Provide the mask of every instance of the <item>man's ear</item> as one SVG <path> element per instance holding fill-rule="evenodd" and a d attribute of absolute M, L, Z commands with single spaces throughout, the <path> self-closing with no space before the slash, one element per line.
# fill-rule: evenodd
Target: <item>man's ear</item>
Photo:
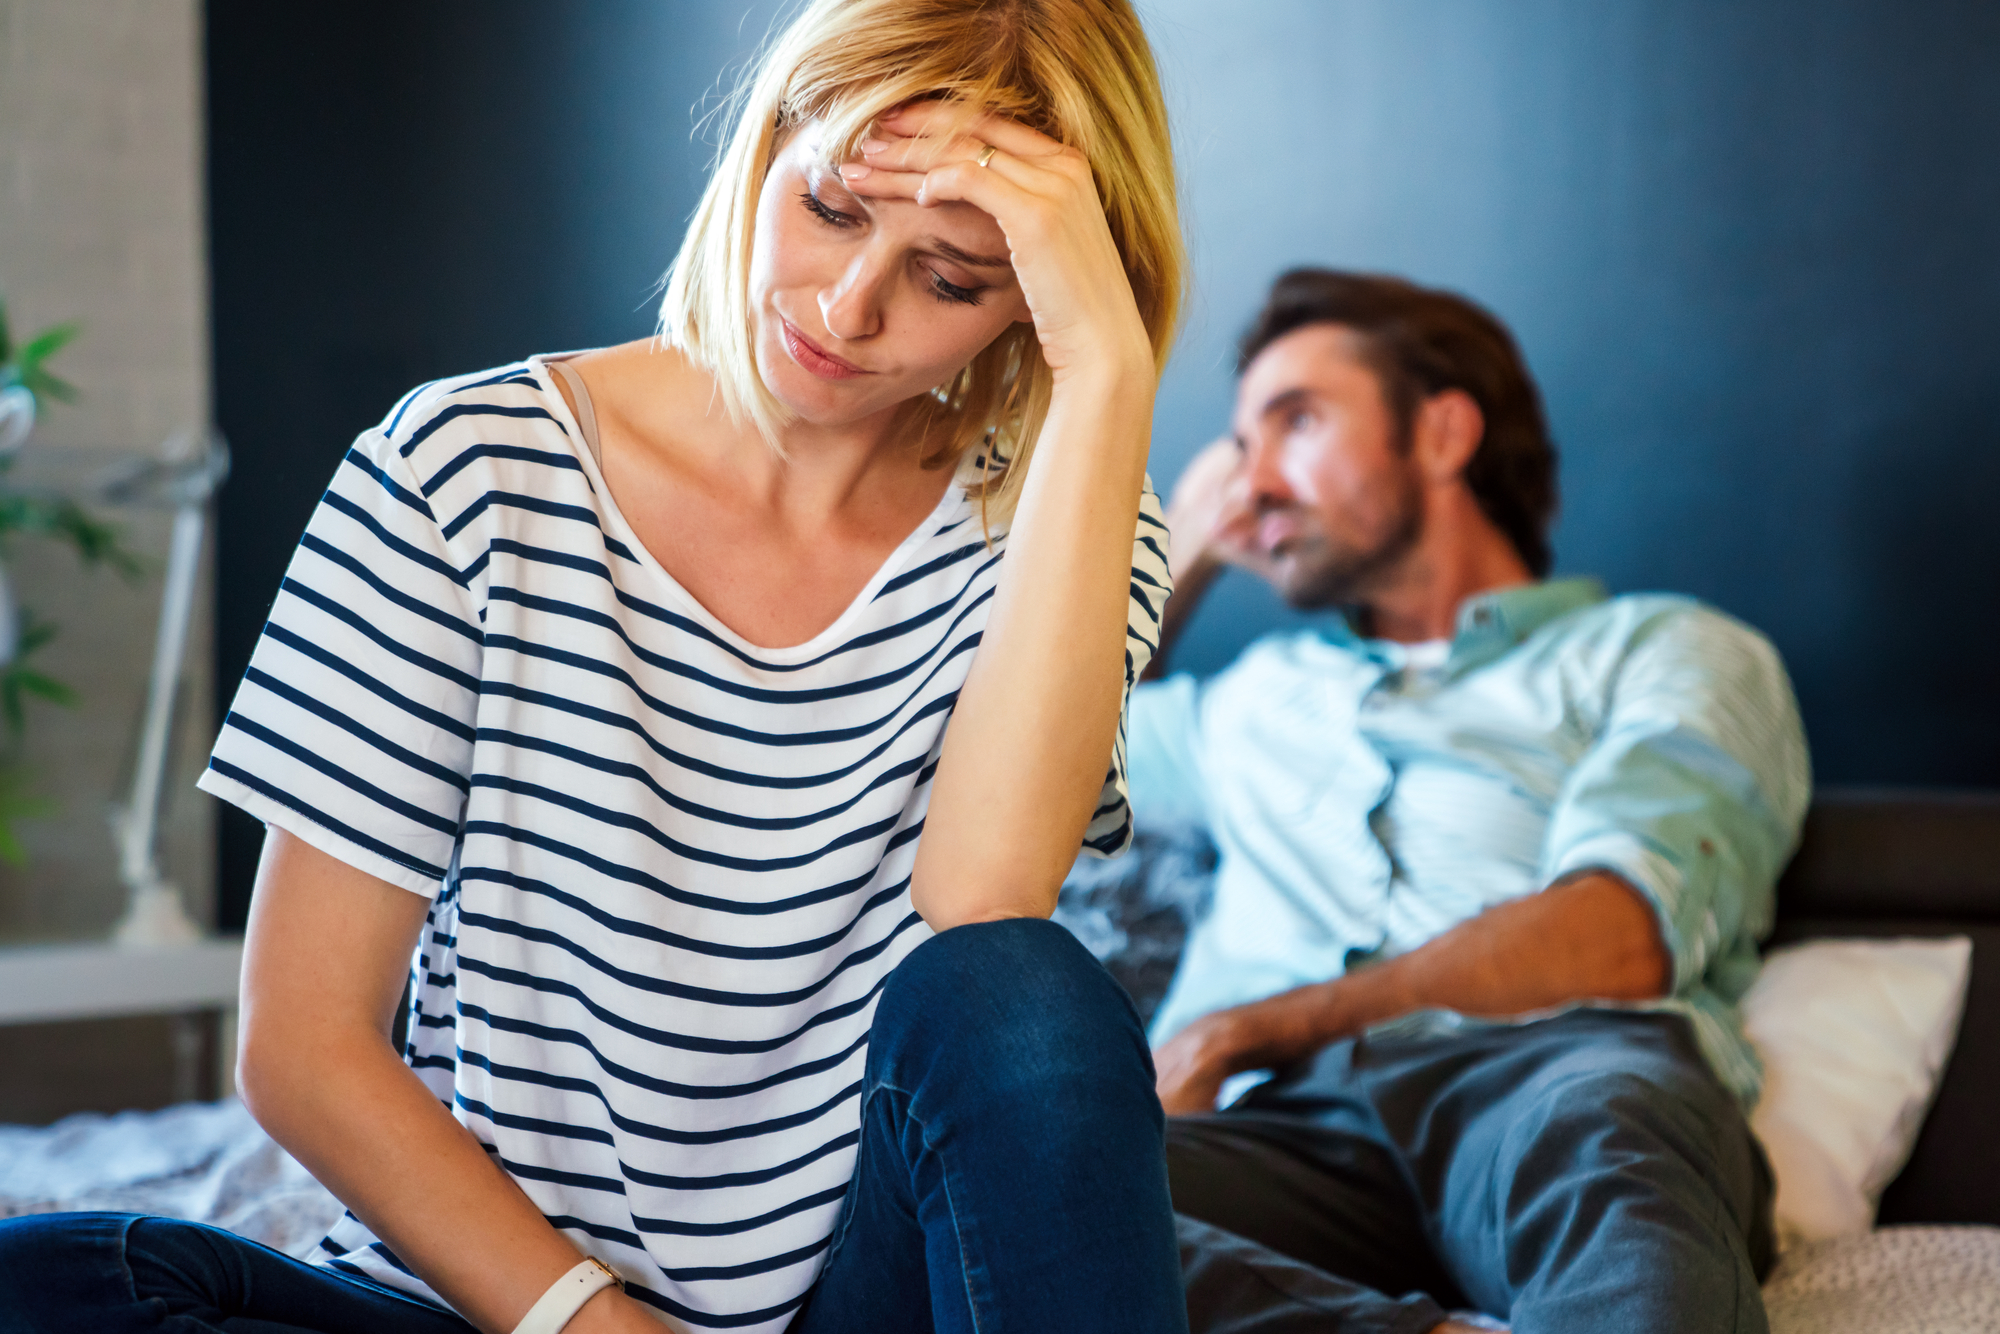
<path fill-rule="evenodd" d="M 1412 433 L 1412 454 L 1430 482 L 1440 484 L 1456 480 L 1470 463 L 1484 437 L 1485 425 L 1483 412 L 1476 401 L 1465 391 L 1453 388 L 1444 390 L 1424 400 L 1418 407 Z"/>

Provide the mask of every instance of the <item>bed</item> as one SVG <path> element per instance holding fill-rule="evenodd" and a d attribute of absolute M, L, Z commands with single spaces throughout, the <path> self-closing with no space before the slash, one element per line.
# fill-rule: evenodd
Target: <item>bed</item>
<path fill-rule="evenodd" d="M 1765 1286 L 1775 1334 L 1989 1334 L 2000 1331 L 2000 1028 L 2000 795 L 1851 791 L 1822 793 L 1808 820 L 1802 846 L 1782 882 L 1773 947 L 1822 938 L 1968 937 L 1973 947 L 1958 1035 L 1907 1162 L 1882 1193 L 1876 1227 L 1859 1234 L 1792 1244 Z M 262 1134 L 237 1102 L 185 1104 L 158 1112 L 75 1116 L 48 1127 L 0 1127 L 0 1217 L 59 1209 L 128 1209 L 210 1221 L 293 1254 L 304 1255 L 339 1213 L 339 1205 L 299 1165 Z M 1214 856 L 1198 839 L 1179 831 L 1146 835 L 1136 857 L 1078 865 L 1058 915 L 1150 1011 L 1169 980 L 1190 913 L 1199 911 Z"/>

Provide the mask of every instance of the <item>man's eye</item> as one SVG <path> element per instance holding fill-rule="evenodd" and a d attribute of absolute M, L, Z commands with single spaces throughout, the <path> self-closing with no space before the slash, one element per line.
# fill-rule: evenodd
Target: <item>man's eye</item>
<path fill-rule="evenodd" d="M 1292 431 L 1302 431 L 1312 424 L 1312 416 L 1310 412 L 1302 410 L 1290 414 L 1286 420 L 1287 428 Z"/>
<path fill-rule="evenodd" d="M 820 200 L 809 188 L 800 192 L 800 198 L 808 212 L 827 224 L 837 227 L 845 228 L 855 226 L 858 220 L 850 215 L 833 210 Z"/>

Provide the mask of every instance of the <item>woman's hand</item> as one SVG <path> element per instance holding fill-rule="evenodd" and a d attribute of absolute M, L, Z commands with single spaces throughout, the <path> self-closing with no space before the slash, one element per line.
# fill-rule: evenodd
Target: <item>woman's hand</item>
<path fill-rule="evenodd" d="M 911 200 L 924 207 L 964 201 L 992 216 L 1000 225 L 1043 352 L 1058 385 L 1083 377 L 1143 375 L 1148 386 L 1156 372 L 1151 346 L 1084 155 L 1014 121 L 989 114 L 968 119 L 963 110 L 929 100 L 902 107 L 879 120 L 876 135 L 862 144 L 862 161 L 840 165 L 842 180 L 853 194 L 867 198 Z"/>

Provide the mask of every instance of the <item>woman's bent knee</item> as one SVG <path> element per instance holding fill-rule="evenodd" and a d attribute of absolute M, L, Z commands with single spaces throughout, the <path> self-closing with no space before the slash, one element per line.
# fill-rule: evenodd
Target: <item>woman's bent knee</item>
<path fill-rule="evenodd" d="M 975 1069 L 992 1094 L 1011 1084 L 1042 1085 L 1052 1082 L 1138 1082 L 1149 1094 L 1153 1075 L 1144 1035 L 1127 995 L 1099 962 L 1065 929 L 1043 919 L 1025 918 L 964 925 L 941 933 L 917 948 L 892 973 L 880 999 L 871 1036 L 871 1068 L 878 1078 L 909 1088 L 912 1076 L 943 1062 L 958 1069 Z"/>

